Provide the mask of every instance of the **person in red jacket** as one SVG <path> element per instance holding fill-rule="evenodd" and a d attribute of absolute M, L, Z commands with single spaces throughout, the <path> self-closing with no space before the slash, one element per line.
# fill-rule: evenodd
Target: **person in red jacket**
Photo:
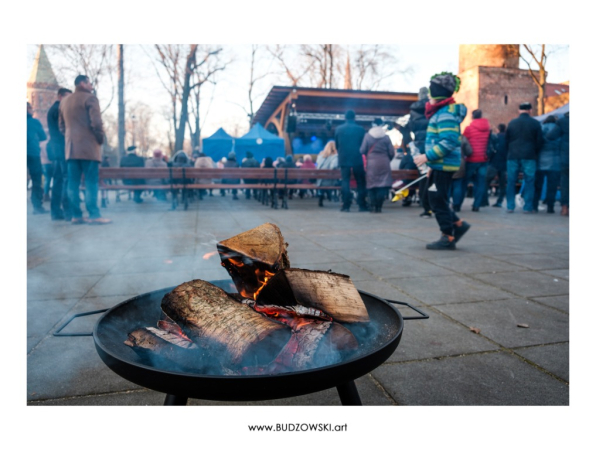
<path fill-rule="evenodd" d="M 468 185 L 472 180 L 474 188 L 473 192 L 474 196 L 472 211 L 478 212 L 482 204 L 484 194 L 487 189 L 486 180 L 488 164 L 487 148 L 491 132 L 489 121 L 482 117 L 482 111 L 478 109 L 472 112 L 472 121 L 468 127 L 464 130 L 463 134 L 468 140 L 472 148 L 472 154 L 466 157 L 466 171 L 464 181 L 464 188 L 459 199 L 455 199 L 454 210 L 459 212 L 463 202 Z"/>

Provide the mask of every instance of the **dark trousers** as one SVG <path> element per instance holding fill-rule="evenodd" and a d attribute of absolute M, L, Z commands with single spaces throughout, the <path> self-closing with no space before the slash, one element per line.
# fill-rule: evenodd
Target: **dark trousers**
<path fill-rule="evenodd" d="M 497 170 L 493 165 L 489 165 L 487 173 L 487 177 L 486 181 L 487 185 L 487 191 L 483 203 L 488 203 L 488 192 L 490 189 L 490 185 L 496 175 L 498 178 L 498 198 L 495 204 L 501 205 L 506 194 L 507 178 L 507 174 L 506 170 L 501 171 Z"/>
<path fill-rule="evenodd" d="M 99 162 L 90 160 L 80 160 L 72 159 L 67 161 L 68 173 L 68 191 L 72 215 L 73 218 L 82 218 L 82 211 L 80 207 L 80 198 L 79 194 L 81 179 L 84 175 L 85 189 L 85 202 L 87 211 L 90 219 L 100 218 L 101 216 L 97 203 L 99 183 Z"/>
<path fill-rule="evenodd" d="M 352 171 L 357 184 L 357 202 L 360 207 L 366 207 L 366 183 L 364 167 L 362 166 L 342 166 L 341 171 L 342 201 L 344 207 L 350 207 L 352 200 L 352 194 L 350 188 L 350 180 Z"/>
<path fill-rule="evenodd" d="M 454 172 L 448 172 L 435 170 L 431 170 L 429 181 L 428 194 L 431 207 L 436 219 L 442 233 L 453 237 L 454 223 L 460 220 L 450 207 L 449 202 L 449 195 Z"/>
<path fill-rule="evenodd" d="M 32 182 L 31 195 L 31 203 L 35 209 L 42 207 L 43 192 L 42 183 L 42 166 L 40 157 L 31 156 L 27 155 L 27 167 Z"/>
<path fill-rule="evenodd" d="M 65 159 L 60 159 L 53 161 L 53 173 L 54 179 L 52 187 L 51 204 L 51 216 L 58 218 L 62 216 L 69 218 L 71 217 L 68 194 L 68 180 L 67 165 Z"/>
<path fill-rule="evenodd" d="M 51 184 L 53 176 L 53 165 L 54 164 L 51 163 L 47 164 L 42 164 L 42 169 L 44 178 L 43 187 L 43 191 L 44 195 L 48 195 L 50 192 Z"/>
<path fill-rule="evenodd" d="M 560 171 L 550 171 L 537 170 L 536 172 L 534 196 L 533 199 L 533 209 L 537 211 L 539 202 L 542 193 L 544 181 L 546 177 L 546 197 L 545 201 L 548 208 L 551 209 L 554 207 L 555 199 L 560 179 L 561 173 Z"/>
<path fill-rule="evenodd" d="M 428 176 L 427 178 L 423 178 L 419 183 L 419 194 L 420 200 L 425 212 L 430 212 L 431 208 L 427 192 L 428 186 Z"/>
<path fill-rule="evenodd" d="M 369 206 L 374 209 L 381 210 L 383 203 L 387 197 L 389 188 L 387 187 L 382 187 L 380 188 L 374 188 L 368 189 L 369 195 L 369 200 L 370 204 Z"/>
<path fill-rule="evenodd" d="M 462 206 L 467 189 L 467 187 L 471 181 L 473 184 L 473 196 L 474 194 L 473 208 L 478 208 L 482 205 L 482 201 L 486 191 L 486 179 L 488 163 L 470 163 L 466 162 L 466 171 L 463 183 L 463 194 L 460 198 L 456 200 L 456 206 Z"/>
<path fill-rule="evenodd" d="M 563 164 L 562 167 L 560 180 L 561 194 L 561 206 L 569 206 L 569 164 Z"/>

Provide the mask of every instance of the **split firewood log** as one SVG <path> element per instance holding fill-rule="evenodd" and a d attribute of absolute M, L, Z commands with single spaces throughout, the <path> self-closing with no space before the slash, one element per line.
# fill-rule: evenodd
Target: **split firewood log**
<path fill-rule="evenodd" d="M 256 301 L 258 305 L 275 305 L 291 307 L 301 305 L 318 309 L 329 315 L 336 321 L 349 323 L 369 321 L 368 313 L 360 295 L 348 276 L 331 272 L 315 271 L 303 269 L 284 269 L 271 278 L 258 294 Z"/>
<path fill-rule="evenodd" d="M 181 327 L 185 334 L 196 344 L 216 355 L 224 365 L 266 364 L 273 360 L 289 339 L 291 333 L 290 328 L 283 324 L 271 320 L 256 312 L 249 307 L 238 302 L 221 289 L 203 280 L 194 280 L 182 284 L 164 296 L 161 305 L 164 312 Z"/>
<path fill-rule="evenodd" d="M 280 230 L 276 225 L 269 223 L 264 224 L 218 243 L 217 247 L 222 263 L 234 282 L 239 293 L 248 298 L 254 299 L 259 289 L 278 271 L 290 267 L 290 262 L 286 250 L 288 245 L 284 240 Z"/>

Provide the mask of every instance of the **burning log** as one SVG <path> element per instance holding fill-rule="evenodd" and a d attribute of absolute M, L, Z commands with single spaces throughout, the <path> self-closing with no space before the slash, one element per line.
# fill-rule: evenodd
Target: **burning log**
<path fill-rule="evenodd" d="M 287 245 L 277 225 L 266 223 L 255 228 L 218 243 L 217 246 L 223 266 L 226 268 L 240 293 L 247 298 L 254 299 L 262 286 L 280 270 L 290 268 L 290 262 L 286 251 Z"/>
<path fill-rule="evenodd" d="M 300 305 L 309 308 L 314 308 L 322 311 L 337 321 L 350 323 L 359 322 L 368 322 L 369 318 L 366 308 L 357 290 L 348 276 L 335 273 L 302 269 L 286 269 L 279 272 L 268 281 L 260 291 L 256 299 L 257 305 L 277 305 L 287 307 L 293 307 Z"/>
<path fill-rule="evenodd" d="M 289 339 L 291 332 L 289 327 L 271 320 L 256 312 L 249 307 L 238 302 L 221 289 L 205 281 L 194 280 L 182 284 L 164 296 L 161 304 L 163 311 L 177 323 L 193 342 L 204 348 L 208 348 L 212 354 L 217 355 L 221 361 L 229 360 L 231 365 L 252 363 L 265 364 L 273 360 Z"/>

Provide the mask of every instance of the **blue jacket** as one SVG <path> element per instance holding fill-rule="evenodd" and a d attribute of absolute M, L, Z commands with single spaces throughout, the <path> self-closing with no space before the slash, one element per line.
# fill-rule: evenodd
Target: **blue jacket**
<path fill-rule="evenodd" d="M 467 109 L 465 105 L 461 104 L 451 104 L 443 107 L 436 112 L 429 120 L 425 143 L 425 151 L 428 161 L 427 165 L 432 169 L 436 170 L 456 172 L 460 168 L 461 158 L 461 134 L 460 125 L 467 113 Z"/>
<path fill-rule="evenodd" d="M 47 137 L 39 120 L 35 119 L 31 114 L 27 114 L 27 156 L 40 157 L 40 142 L 45 141 Z"/>
<path fill-rule="evenodd" d="M 542 125 L 542 131 L 544 139 L 544 144 L 539 154 L 538 165 L 539 170 L 560 171 L 561 169 L 561 138 L 562 134 L 561 129 L 556 123 L 547 123 Z"/>

